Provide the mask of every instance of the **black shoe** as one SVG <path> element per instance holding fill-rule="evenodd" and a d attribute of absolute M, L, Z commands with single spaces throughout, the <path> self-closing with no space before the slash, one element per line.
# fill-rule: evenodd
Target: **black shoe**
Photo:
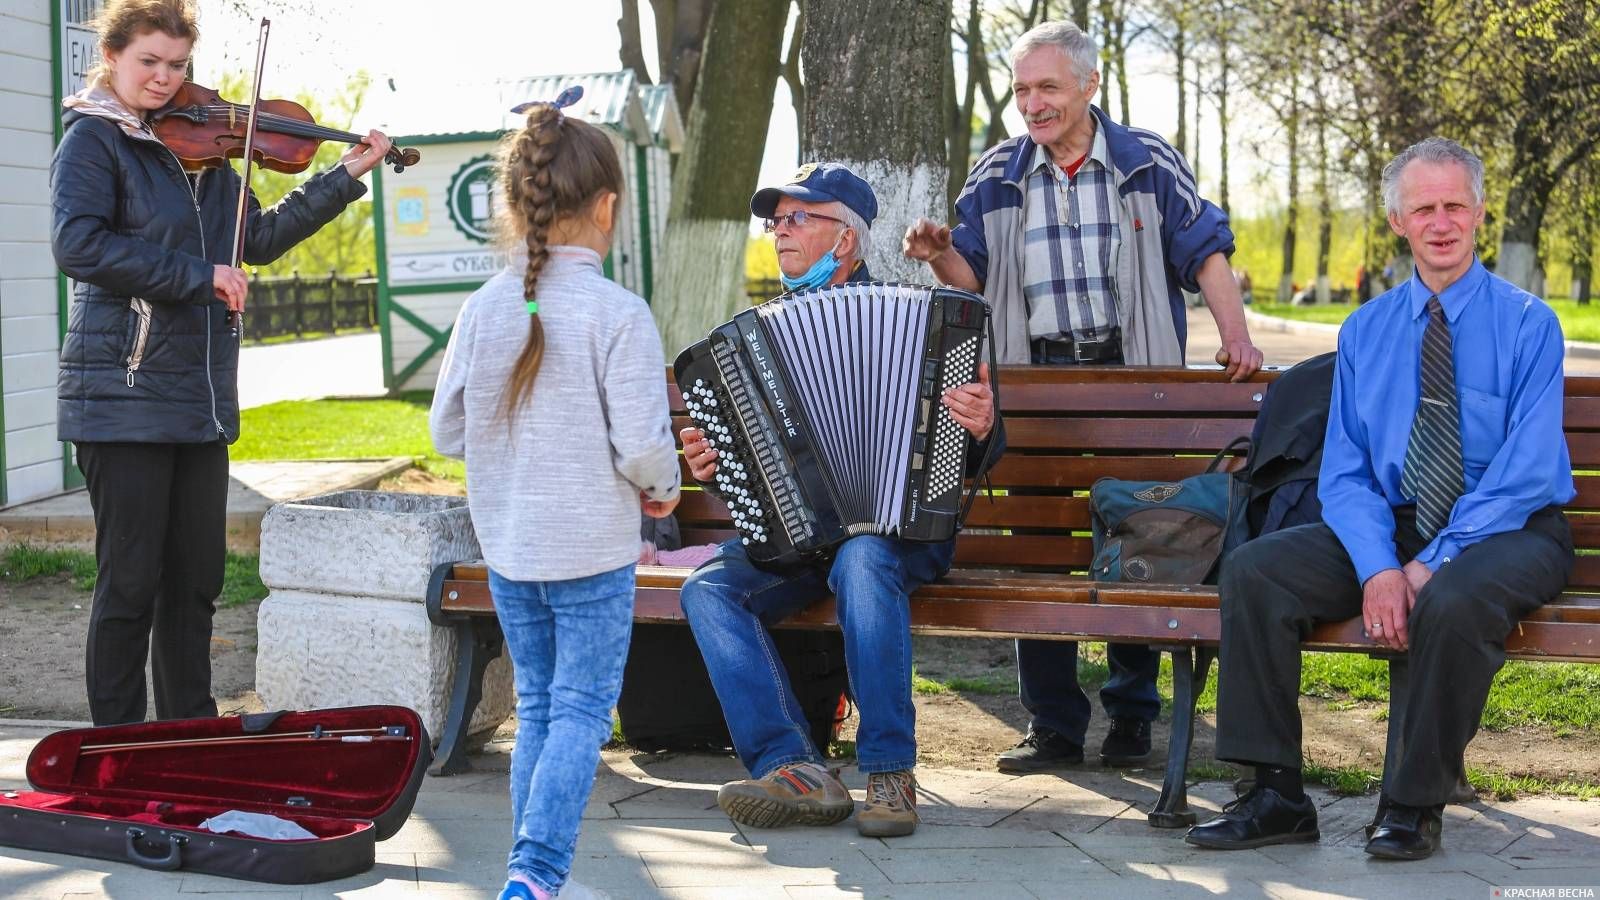
<path fill-rule="evenodd" d="M 1015 773 L 1034 772 L 1083 762 L 1084 756 L 1082 746 L 1069 740 L 1051 729 L 1041 727 L 1030 730 L 1027 736 L 1013 748 L 999 755 L 997 759 L 997 767 L 1000 772 Z"/>
<path fill-rule="evenodd" d="M 1205 848 L 1226 850 L 1249 849 L 1268 845 L 1318 841 L 1319 837 L 1316 807 L 1308 796 L 1297 802 L 1291 802 L 1271 788 L 1257 787 L 1245 796 L 1227 804 L 1220 815 L 1207 822 L 1191 827 L 1185 838 L 1187 843 Z"/>
<path fill-rule="evenodd" d="M 1365 847 L 1367 853 L 1380 858 L 1400 860 L 1418 860 L 1428 858 L 1440 847 L 1442 832 L 1441 807 L 1414 807 L 1391 802 Z"/>
<path fill-rule="evenodd" d="M 1136 766 L 1148 760 L 1151 751 L 1150 722 L 1139 719 L 1115 716 L 1111 721 L 1110 729 L 1100 751 L 1101 764 L 1110 767 Z"/>

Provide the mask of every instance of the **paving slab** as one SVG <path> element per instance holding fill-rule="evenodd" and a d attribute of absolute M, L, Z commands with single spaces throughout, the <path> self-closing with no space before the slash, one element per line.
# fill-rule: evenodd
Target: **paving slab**
<path fill-rule="evenodd" d="M 986 900 L 1102 896 L 1123 900 L 1147 897 L 1363 897 L 1370 896 L 1487 897 L 1492 886 L 1600 886 L 1600 803 L 1543 797 L 1449 808 L 1444 851 L 1421 863 L 1386 863 L 1368 858 L 1358 843 L 1337 842 L 1220 854 L 1185 845 L 1182 833 L 1141 826 L 1153 787 L 1150 772 L 1073 771 L 1046 777 L 952 770 L 919 771 L 926 817 L 917 834 L 901 839 L 863 838 L 850 821 L 828 828 L 754 829 L 733 824 L 714 806 L 715 787 L 742 774 L 735 759 L 714 755 L 605 753 L 573 865 L 574 878 L 620 899 L 667 897 L 691 900 L 863 897 L 907 899 L 974 895 Z M 464 777 L 425 779 L 410 821 L 379 848 L 375 868 L 349 879 L 308 886 L 264 885 L 189 873 L 159 873 L 120 863 L 0 848 L 0 898 L 114 897 L 118 900 L 216 895 L 276 898 L 493 898 L 501 887 L 510 835 L 507 755 L 492 744 Z M 32 723 L 0 719 L 0 785 L 23 786 L 23 761 L 34 743 L 49 731 L 82 723 Z M 1343 798 L 1314 789 L 1325 831 L 1357 832 L 1371 814 L 1374 796 Z M 1190 788 L 1197 808 L 1215 808 L 1232 796 L 1228 783 L 1207 781 Z M 1067 830 L 1074 815 L 1091 818 L 1105 809 L 1121 809 L 1092 832 Z M 858 793 L 865 779 L 848 769 L 845 782 Z M 1018 811 L 998 821 L 989 820 L 1013 806 Z"/>

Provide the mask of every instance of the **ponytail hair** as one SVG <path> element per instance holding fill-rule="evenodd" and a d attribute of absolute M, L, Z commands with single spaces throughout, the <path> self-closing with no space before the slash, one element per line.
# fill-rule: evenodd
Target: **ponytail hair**
<path fill-rule="evenodd" d="M 523 288 L 530 305 L 529 334 L 502 395 L 501 414 L 508 422 L 514 420 L 526 400 L 538 372 L 545 346 L 545 334 L 535 303 L 538 278 L 549 257 L 548 242 L 550 227 L 559 218 L 583 212 L 605 192 L 623 193 L 622 167 L 610 140 L 598 127 L 565 115 L 553 104 L 537 103 L 529 110 L 526 127 L 503 138 L 500 149 L 500 195 L 503 200 L 501 228 L 508 242 L 526 245 L 527 257 Z"/>

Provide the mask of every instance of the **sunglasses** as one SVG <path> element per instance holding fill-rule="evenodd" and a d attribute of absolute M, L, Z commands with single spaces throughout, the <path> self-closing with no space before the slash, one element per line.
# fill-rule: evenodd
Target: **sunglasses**
<path fill-rule="evenodd" d="M 791 228 L 799 226 L 804 226 L 812 219 L 840 223 L 845 221 L 839 218 L 812 212 L 798 210 L 781 216 L 769 217 L 764 220 L 765 232 L 770 233 L 774 232 L 780 225 L 786 225 Z"/>

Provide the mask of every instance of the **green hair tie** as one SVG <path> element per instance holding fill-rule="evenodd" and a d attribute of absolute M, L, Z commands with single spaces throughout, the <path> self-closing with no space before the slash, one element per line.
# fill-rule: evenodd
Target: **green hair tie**
<path fill-rule="evenodd" d="M 526 303 L 527 312 L 531 315 L 536 315 L 538 312 L 538 303 L 536 300 L 528 299 Z"/>

